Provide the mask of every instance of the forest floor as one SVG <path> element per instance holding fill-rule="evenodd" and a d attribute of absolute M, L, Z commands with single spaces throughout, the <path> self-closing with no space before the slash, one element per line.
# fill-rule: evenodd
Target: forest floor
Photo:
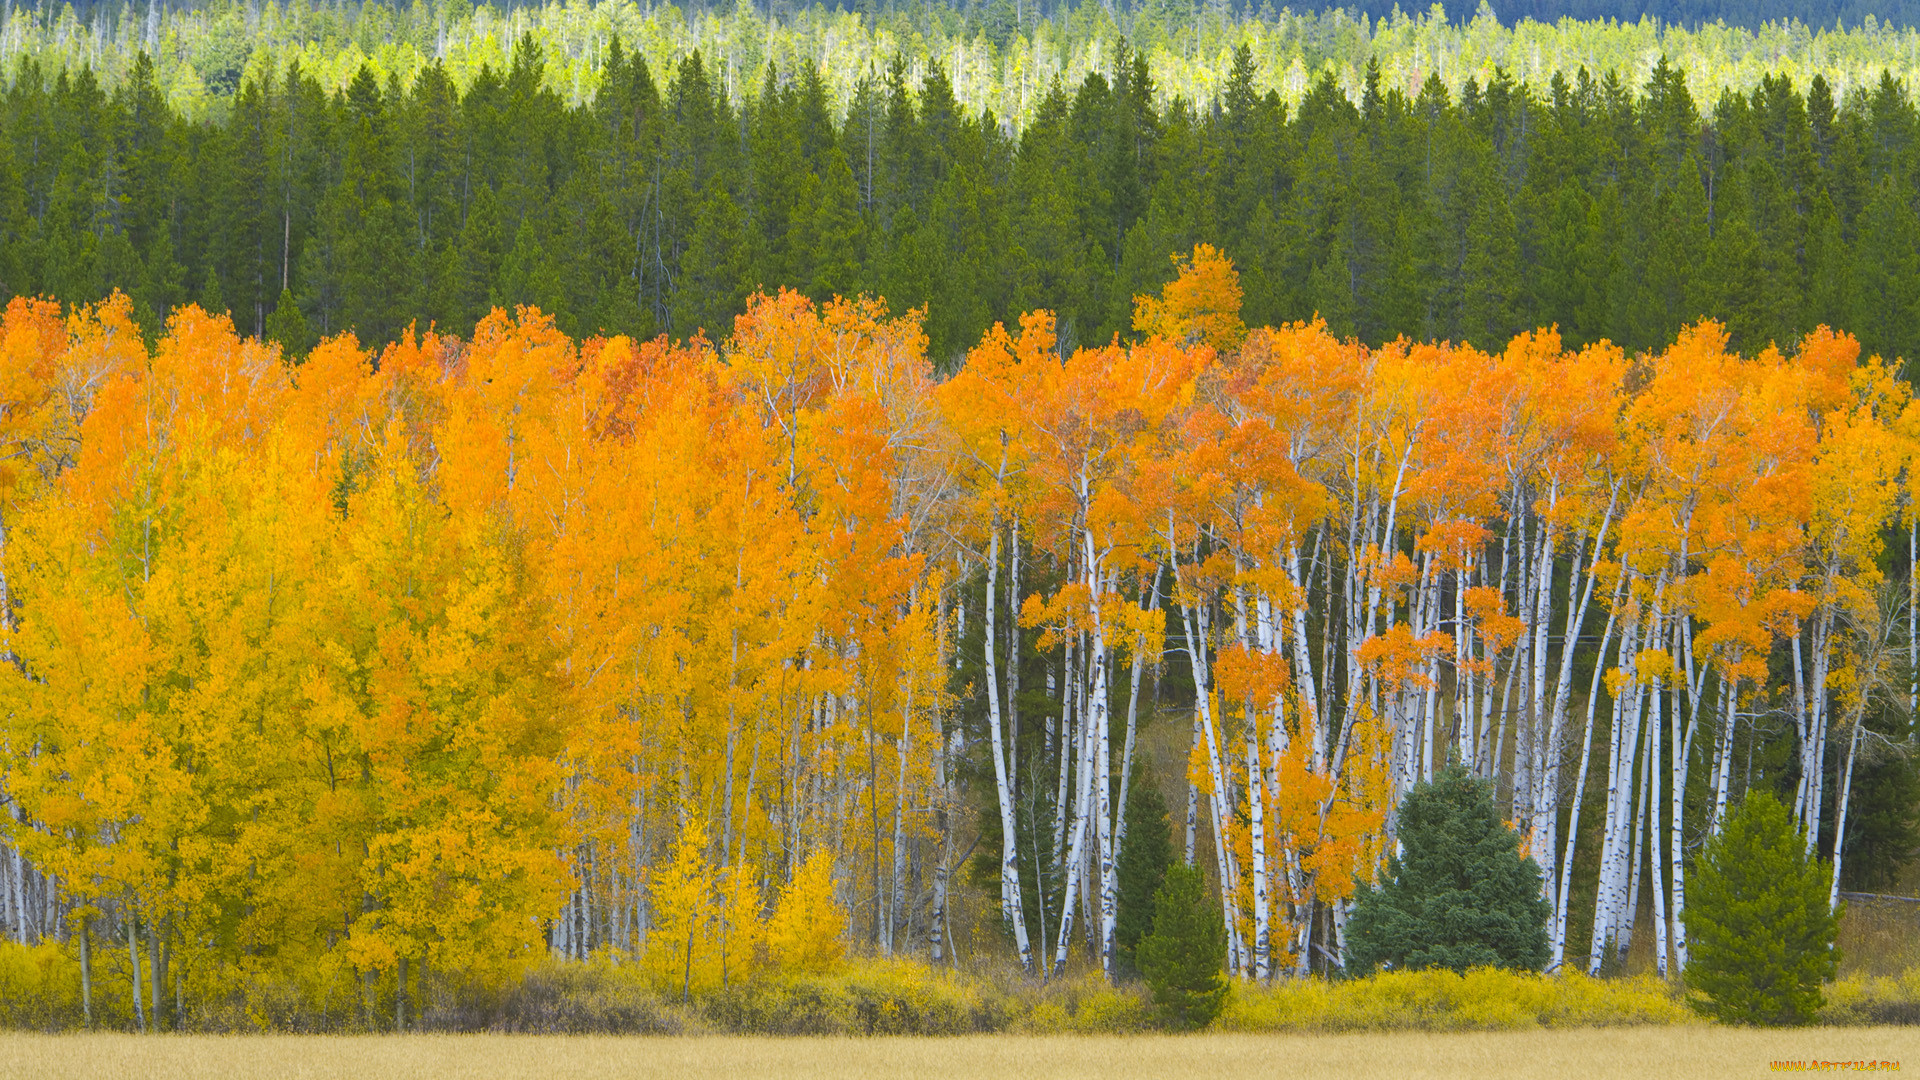
<path fill-rule="evenodd" d="M 269 1036 L 247 1037 L 0 1034 L 0 1078 L 186 1078 L 271 1077 L 304 1080 L 382 1078 L 593 1080 L 600 1078 L 868 1078 L 1044 1078 L 1188 1077 L 1223 1080 L 1245 1077 L 1435 1078 L 1478 1077 L 1758 1077 L 1775 1071 L 1772 1062 L 1897 1062 L 1920 1071 L 1920 1028 L 1823 1028 L 1775 1031 L 1689 1027 L 1458 1034 L 1105 1036 L 824 1039 L 730 1037 L 336 1036 Z"/>

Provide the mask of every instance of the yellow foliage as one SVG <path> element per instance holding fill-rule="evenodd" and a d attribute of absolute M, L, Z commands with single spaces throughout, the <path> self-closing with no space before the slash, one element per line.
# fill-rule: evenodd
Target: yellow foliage
<path fill-rule="evenodd" d="M 1650 976 L 1612 980 L 1594 979 L 1579 973 L 1544 975 L 1481 968 L 1462 975 L 1443 970 L 1380 973 L 1364 979 L 1341 982 L 1310 980 L 1277 983 L 1265 988 L 1238 984 L 1217 1025 L 1225 1030 L 1254 1031 L 1514 1030 L 1518 1029 L 1688 1023 L 1698 1021 L 1662 981 Z"/>
<path fill-rule="evenodd" d="M 820 974 L 832 970 L 844 960 L 845 948 L 840 929 L 846 925 L 846 914 L 833 895 L 833 859 L 827 851 L 816 851 L 800 868 L 782 891 L 776 910 L 767 930 L 767 946 L 772 957 L 785 971 Z"/>
<path fill-rule="evenodd" d="M 1025 1016 L 1015 1027 L 1022 1032 L 1032 1034 L 1120 1034 L 1149 1030 L 1156 1024 L 1156 1019 L 1143 986 L 1110 987 L 1097 974 L 1089 973 L 1079 979 L 1053 982 L 1042 988 L 1037 999 L 1032 1001 Z"/>
<path fill-rule="evenodd" d="M 713 872 L 706 859 L 707 838 L 700 816 L 688 814 L 670 863 L 654 872 L 651 884 L 654 920 L 644 960 L 656 986 L 682 997 L 719 982 L 719 960 L 715 930 L 717 899 Z"/>
<path fill-rule="evenodd" d="M 75 1022 L 81 1012 L 81 987 L 80 968 L 76 957 L 51 942 L 30 946 L 0 940 L 0 1023 L 11 1028 L 47 1028 Z"/>

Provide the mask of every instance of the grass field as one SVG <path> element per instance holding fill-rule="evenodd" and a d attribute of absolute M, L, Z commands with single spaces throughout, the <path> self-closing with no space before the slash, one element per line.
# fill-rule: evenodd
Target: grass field
<path fill-rule="evenodd" d="M 245 1037 L 94 1035 L 68 1036 L 0 1035 L 0 1078 L 189 1078 L 267 1077 L 315 1080 L 382 1078 L 593 1080 L 600 1078 L 899 1078 L 1072 1078 L 1165 1077 L 1204 1080 L 1287 1076 L 1358 1078 L 1561 1077 L 1757 1077 L 1770 1074 L 1772 1060 L 1889 1060 L 1920 1072 L 1920 1029 L 1881 1028 L 1763 1031 L 1687 1026 L 1683 1027 L 1502 1033 L 1309 1036 L 969 1037 L 962 1038 L 790 1039 L 739 1037 L 652 1038 L 483 1036 Z"/>

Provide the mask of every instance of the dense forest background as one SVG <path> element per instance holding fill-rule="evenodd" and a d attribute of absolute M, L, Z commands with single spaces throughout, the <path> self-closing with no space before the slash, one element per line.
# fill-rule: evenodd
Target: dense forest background
<path fill-rule="evenodd" d="M 1725 319 L 1739 350 L 1794 340 L 1820 323 L 1853 330 L 1871 353 L 1915 355 L 1920 333 L 1920 116 L 1897 78 L 1839 95 L 1823 75 L 1803 87 L 1782 76 L 1704 104 L 1673 65 L 1658 62 L 1644 83 L 1583 69 L 1529 85 L 1501 71 L 1453 92 L 1433 75 L 1411 96 L 1372 68 L 1355 97 L 1326 72 L 1295 106 L 1261 86 L 1251 48 L 1240 48 L 1220 96 L 1199 103 L 1163 94 L 1144 56 L 1116 42 L 1112 70 L 1052 85 L 1019 132 L 962 103 L 941 64 L 915 80 L 902 60 L 860 79 L 843 113 L 815 64 L 763 69 L 758 91 L 736 102 L 698 51 L 663 69 L 610 40 L 597 92 L 576 106 L 549 88 L 546 50 L 526 35 L 502 71 L 485 66 L 464 91 L 438 62 L 406 81 L 363 67 L 345 89 L 331 92 L 297 63 L 243 82 L 225 115 L 192 117 L 170 105 L 146 60 L 110 90 L 87 70 L 52 75 L 26 58 L 0 106 L 0 288 L 83 303 L 123 288 L 143 321 L 192 299 L 298 351 L 350 327 L 369 343 L 390 340 L 412 322 L 464 335 L 492 306 L 538 305 L 568 334 L 721 335 L 755 290 L 883 296 L 895 312 L 924 307 L 935 362 L 946 367 L 992 323 L 1035 308 L 1057 311 L 1066 345 L 1101 342 L 1127 328 L 1133 295 L 1156 292 L 1172 274 L 1168 253 L 1216 242 L 1243 272 L 1248 322 L 1277 325 L 1321 314 L 1336 333 L 1376 343 L 1400 336 L 1494 345 L 1527 328 L 1558 324 L 1570 345 L 1606 338 L 1633 350 L 1653 348 L 1702 315 Z"/>

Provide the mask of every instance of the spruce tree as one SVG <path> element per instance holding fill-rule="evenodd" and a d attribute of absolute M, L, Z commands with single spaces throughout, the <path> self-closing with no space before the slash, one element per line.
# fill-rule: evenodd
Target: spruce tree
<path fill-rule="evenodd" d="M 1449 968 L 1459 973 L 1480 966 L 1539 971 L 1550 957 L 1546 926 L 1549 909 L 1541 894 L 1541 871 L 1533 859 L 1520 857 L 1518 835 L 1503 822 L 1494 804 L 1492 785 L 1455 766 L 1409 791 L 1399 810 L 1399 834 L 1404 854 L 1390 858 L 1384 882 L 1378 888 L 1361 887 L 1347 929 L 1347 970 L 1361 975 L 1383 966 L 1399 969 Z"/>
<path fill-rule="evenodd" d="M 266 337 L 281 346 L 284 354 L 290 358 L 304 354 L 309 348 L 307 324 L 297 302 L 289 290 L 283 289 L 276 306 L 266 323 Z"/>
<path fill-rule="evenodd" d="M 1170 828 L 1163 796 L 1151 783 L 1142 783 L 1137 766 L 1125 807 L 1125 835 L 1116 869 L 1119 889 L 1115 934 L 1115 968 L 1124 978 L 1139 974 L 1136 950 L 1140 942 L 1153 926 L 1155 896 L 1172 861 Z"/>
<path fill-rule="evenodd" d="M 1689 945 L 1689 961 L 1684 973 L 1693 1009 L 1722 1022 L 1771 1026 L 1807 1024 L 1824 1001 L 1820 983 L 1833 977 L 1839 954 L 1833 946 L 1838 918 L 1828 905 L 1831 865 L 1808 856 L 1802 834 L 1791 822 L 1787 810 L 1769 792 L 1750 792 L 1705 846 L 1688 885 L 1688 902 L 1683 914 Z"/>
<path fill-rule="evenodd" d="M 1175 865 L 1168 868 L 1163 883 L 1154 895 L 1153 932 L 1141 940 L 1137 948 L 1138 961 L 1164 1023 L 1179 1030 L 1204 1028 L 1222 1009 L 1228 990 L 1222 967 L 1226 941 L 1222 909 L 1209 895 L 1198 868 Z"/>

